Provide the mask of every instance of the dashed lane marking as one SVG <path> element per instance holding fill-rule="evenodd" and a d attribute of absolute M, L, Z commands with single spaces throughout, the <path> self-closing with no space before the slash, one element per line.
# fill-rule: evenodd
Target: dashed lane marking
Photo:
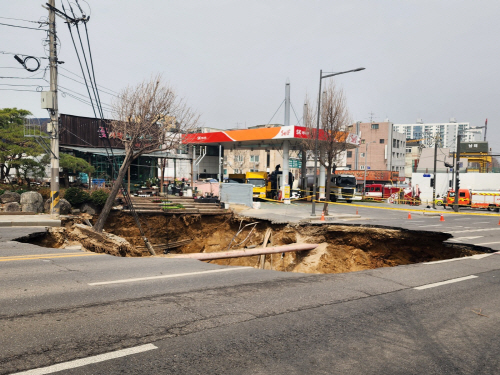
<path fill-rule="evenodd" d="M 110 360 L 123 357 L 148 351 L 159 348 L 152 344 L 147 344 L 139 346 L 120 350 L 103 354 L 81 359 L 61 363 L 47 367 L 20 372 L 12 375 L 40 375 L 49 374 L 61 371 L 75 368 Z"/>
<path fill-rule="evenodd" d="M 494 228 L 473 229 L 469 229 L 471 230 L 465 229 L 457 231 L 447 231 L 447 233 L 456 233 L 473 232 L 478 232 L 491 231 L 500 230 L 500 227 L 496 227 Z"/>
<path fill-rule="evenodd" d="M 253 267 L 239 267 L 237 268 L 228 268 L 197 272 L 184 273 L 178 274 L 166 275 L 147 277 L 126 279 L 109 281 L 92 283 L 87 284 L 90 286 L 95 286 L 111 284 L 128 283 L 142 281 L 154 280 L 159 279 L 173 278 L 189 276 L 195 276 L 213 273 L 225 272 L 229 272 L 249 270 L 253 270 Z"/>
<path fill-rule="evenodd" d="M 485 245 L 496 244 L 500 243 L 500 241 L 495 241 L 495 242 L 479 243 L 475 245 Z"/>
<path fill-rule="evenodd" d="M 471 275 L 469 276 L 452 279 L 446 281 L 435 283 L 424 285 L 417 287 L 413 288 L 417 290 L 422 290 L 436 287 L 444 285 L 463 281 L 476 278 L 479 276 Z"/>
<path fill-rule="evenodd" d="M 483 236 L 468 236 L 466 237 L 458 237 L 447 240 L 449 242 L 461 242 L 465 240 L 470 240 L 485 237 Z"/>
<path fill-rule="evenodd" d="M 477 260 L 496 254 L 494 253 L 489 253 L 487 254 L 477 254 L 472 256 L 466 257 L 456 258 L 430 262 L 422 263 L 425 265 L 432 265 L 437 264 L 450 262 L 467 260 L 471 259 L 473 260 Z"/>

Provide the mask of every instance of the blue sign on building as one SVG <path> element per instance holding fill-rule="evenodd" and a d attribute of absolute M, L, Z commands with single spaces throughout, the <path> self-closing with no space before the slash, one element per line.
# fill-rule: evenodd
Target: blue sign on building
<path fill-rule="evenodd" d="M 423 174 L 423 177 L 431 177 L 431 174 Z"/>

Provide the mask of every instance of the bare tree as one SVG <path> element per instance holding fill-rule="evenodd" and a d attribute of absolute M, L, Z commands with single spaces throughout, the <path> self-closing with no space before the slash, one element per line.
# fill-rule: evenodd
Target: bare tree
<path fill-rule="evenodd" d="M 233 169 L 233 173 L 236 173 L 235 170 L 238 170 L 238 173 L 242 175 L 244 167 L 246 164 L 246 160 L 247 152 L 244 150 L 238 149 L 234 149 L 236 150 L 232 150 L 224 151 L 228 154 L 226 159 L 227 165 Z"/>
<path fill-rule="evenodd" d="M 114 137 L 122 142 L 125 148 L 125 156 L 108 198 L 94 227 L 95 232 L 102 232 L 106 220 L 116 197 L 119 191 L 126 172 L 133 161 L 142 155 L 158 151 L 166 152 L 177 148 L 181 142 L 181 134 L 192 128 L 197 124 L 199 116 L 193 112 L 168 84 L 163 81 L 162 77 L 158 75 L 133 87 L 128 87 L 122 92 L 117 100 L 113 105 L 117 118 L 111 122 L 109 135 Z"/>
<path fill-rule="evenodd" d="M 318 152 L 324 156 L 318 159 L 321 165 L 326 168 L 326 200 L 324 206 L 325 215 L 328 215 L 328 201 L 330 197 L 331 183 L 331 178 L 337 164 L 340 160 L 343 152 L 348 148 L 348 133 L 347 128 L 351 122 L 351 118 L 347 108 L 346 99 L 343 90 L 338 88 L 332 81 L 323 93 L 321 100 L 320 127 L 318 147 Z M 311 109 L 305 118 L 307 120 L 305 124 L 308 130 L 309 137 L 304 142 L 304 149 L 315 151 L 316 123 L 317 113 L 313 114 Z M 307 108 L 311 108 L 308 104 Z"/>

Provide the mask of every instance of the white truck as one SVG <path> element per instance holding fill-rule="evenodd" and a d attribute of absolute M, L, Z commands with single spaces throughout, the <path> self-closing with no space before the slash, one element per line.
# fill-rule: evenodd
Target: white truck
<path fill-rule="evenodd" d="M 329 200 L 335 202 L 338 200 L 344 200 L 348 203 L 351 203 L 353 201 L 358 201 L 362 200 L 362 196 L 357 194 L 357 184 L 355 175 L 343 174 L 335 174 L 331 176 L 331 186 Z M 308 174 L 307 178 L 308 184 L 308 188 L 312 189 L 314 176 Z"/>

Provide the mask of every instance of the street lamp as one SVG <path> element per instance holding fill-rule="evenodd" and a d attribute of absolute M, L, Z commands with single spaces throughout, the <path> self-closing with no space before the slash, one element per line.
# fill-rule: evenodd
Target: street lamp
<path fill-rule="evenodd" d="M 322 94 L 321 89 L 321 85 L 323 77 L 324 78 L 332 77 L 337 75 L 360 71 L 366 68 L 358 68 L 356 69 L 334 73 L 326 73 L 324 76 L 322 70 L 320 70 L 319 95 L 318 100 L 318 104 L 317 125 L 315 139 L 315 152 L 314 173 L 313 188 L 312 211 L 311 216 L 315 216 L 315 202 L 317 190 L 317 172 L 318 164 L 317 166 L 318 158 L 318 142 L 320 122 L 321 95 Z"/>

